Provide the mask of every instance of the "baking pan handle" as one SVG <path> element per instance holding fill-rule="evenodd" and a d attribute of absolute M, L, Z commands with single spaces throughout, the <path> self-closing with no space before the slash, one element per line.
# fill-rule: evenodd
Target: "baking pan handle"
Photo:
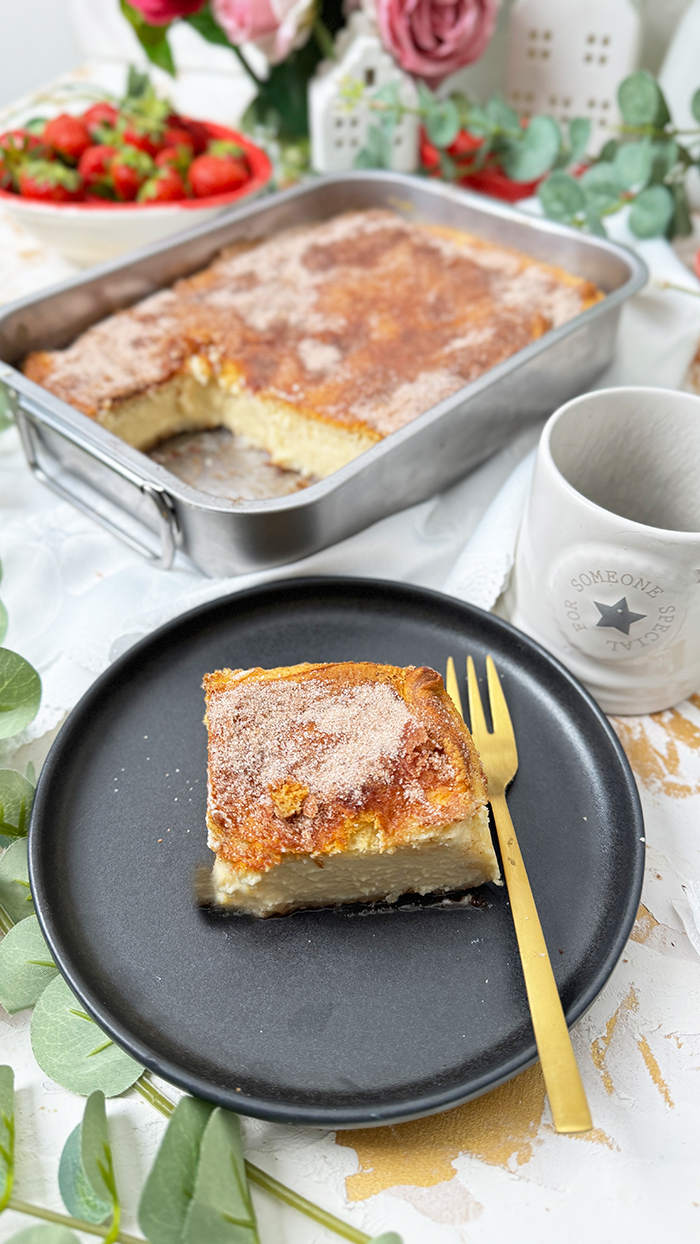
<path fill-rule="evenodd" d="M 28 463 L 35 477 L 61 497 L 96 521 L 109 532 L 160 569 L 169 570 L 181 540 L 175 512 L 168 494 L 158 486 L 144 481 L 104 455 L 99 455 L 100 463 L 139 490 L 154 505 L 161 551 L 156 551 L 121 527 L 89 502 L 58 479 L 45 471 L 39 459 L 37 430 L 27 399 L 9 390 L 10 405 L 17 422 Z M 73 440 L 61 429 L 52 428 L 53 433 L 68 441 Z M 63 466 L 64 476 L 70 479 L 72 474 Z M 110 502 L 119 510 L 118 503 L 110 498 Z M 89 483 L 87 489 L 97 492 Z"/>

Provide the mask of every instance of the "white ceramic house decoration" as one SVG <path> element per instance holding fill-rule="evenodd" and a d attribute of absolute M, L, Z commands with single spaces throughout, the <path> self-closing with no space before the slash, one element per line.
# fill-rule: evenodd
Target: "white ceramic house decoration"
<path fill-rule="evenodd" d="M 312 165 L 317 172 L 337 172 L 352 169 L 356 155 L 364 146 L 368 130 L 376 115 L 363 101 L 350 112 L 343 102 L 342 84 L 349 79 L 362 82 L 368 93 L 392 82 L 399 83 L 402 102 L 414 107 L 418 97 L 412 79 L 400 69 L 384 49 L 373 25 L 363 12 L 351 13 L 349 23 L 337 36 L 335 42 L 336 61 L 324 60 L 309 85 L 309 104 Z M 391 166 L 395 171 L 412 172 L 417 167 L 418 157 L 419 123 L 417 117 L 405 114 L 397 124 L 393 133 Z"/>
<path fill-rule="evenodd" d="M 516 0 L 509 19 L 506 94 L 508 103 L 523 116 L 545 113 L 564 123 L 574 116 L 588 117 L 592 124 L 590 151 L 597 149 L 620 119 L 616 98 L 618 84 L 637 67 L 640 38 L 640 18 L 629 0 Z"/>

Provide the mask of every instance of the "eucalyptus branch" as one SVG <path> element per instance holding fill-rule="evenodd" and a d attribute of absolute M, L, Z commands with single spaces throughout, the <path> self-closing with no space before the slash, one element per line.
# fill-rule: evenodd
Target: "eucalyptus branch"
<path fill-rule="evenodd" d="M 32 1217 L 101 1237 L 105 1240 L 111 1239 L 122 1244 L 147 1244 L 143 1237 L 134 1236 L 125 1232 L 119 1232 L 116 1236 L 112 1235 L 113 1227 L 92 1223 L 37 1206 L 14 1197 L 10 1197 L 7 1208 Z"/>

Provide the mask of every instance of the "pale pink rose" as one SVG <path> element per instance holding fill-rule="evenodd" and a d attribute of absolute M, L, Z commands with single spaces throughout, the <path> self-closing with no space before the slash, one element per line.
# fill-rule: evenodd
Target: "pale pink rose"
<path fill-rule="evenodd" d="M 284 60 L 294 48 L 302 46 L 310 35 L 317 0 L 213 0 L 212 7 L 216 20 L 233 44 L 252 42 L 258 46 L 272 65 Z"/>
<path fill-rule="evenodd" d="M 165 25 L 176 19 L 188 16 L 196 12 L 204 6 L 207 0 L 130 0 L 132 7 L 138 10 L 150 25 Z"/>
<path fill-rule="evenodd" d="M 376 0 L 377 15 L 382 39 L 385 46 L 405 71 L 435 84 L 456 70 L 478 59 L 488 45 L 495 28 L 498 0 Z"/>

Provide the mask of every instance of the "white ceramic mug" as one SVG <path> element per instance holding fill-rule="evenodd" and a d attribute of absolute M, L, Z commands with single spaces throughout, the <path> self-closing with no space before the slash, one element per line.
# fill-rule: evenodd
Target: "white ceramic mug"
<path fill-rule="evenodd" d="M 700 398 L 676 391 L 632 387 L 597 391 L 572 400 L 552 415 L 542 432 L 531 490 L 518 542 L 513 580 L 507 596 L 511 621 L 550 649 L 582 680 L 606 712 L 640 714 L 668 708 L 700 689 Z"/>

